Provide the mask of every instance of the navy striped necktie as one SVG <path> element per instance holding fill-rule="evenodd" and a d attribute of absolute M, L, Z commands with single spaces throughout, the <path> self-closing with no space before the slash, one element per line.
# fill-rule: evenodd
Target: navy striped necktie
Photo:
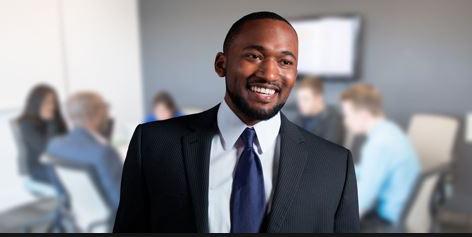
<path fill-rule="evenodd" d="M 231 210 L 231 233 L 259 233 L 265 212 L 265 194 L 263 174 L 261 163 L 253 147 L 254 142 L 256 135 L 254 128 L 246 128 L 240 137 L 244 143 L 244 149 L 237 163 L 234 175 L 232 189 L 230 204 Z"/>

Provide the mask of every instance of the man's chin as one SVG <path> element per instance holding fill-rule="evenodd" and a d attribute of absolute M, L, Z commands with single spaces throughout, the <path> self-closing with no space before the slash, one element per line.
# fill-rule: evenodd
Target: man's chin
<path fill-rule="evenodd" d="M 236 94 L 231 93 L 227 88 L 227 93 L 231 101 L 240 112 L 244 114 L 248 118 L 255 120 L 266 120 L 271 118 L 277 114 L 281 109 L 284 106 L 285 102 L 273 105 L 274 106 L 264 105 L 260 106 L 249 103 L 247 100 Z"/>
<path fill-rule="evenodd" d="M 261 113 L 265 113 L 267 114 L 271 113 L 275 109 L 277 105 L 269 106 L 250 106 L 252 105 L 248 106 L 251 111 L 257 111 Z"/>
<path fill-rule="evenodd" d="M 266 120 L 271 118 L 277 114 L 280 111 L 284 104 L 282 103 L 283 104 L 278 104 L 269 108 L 264 107 L 250 106 L 249 106 L 241 111 L 247 116 L 256 120 Z"/>

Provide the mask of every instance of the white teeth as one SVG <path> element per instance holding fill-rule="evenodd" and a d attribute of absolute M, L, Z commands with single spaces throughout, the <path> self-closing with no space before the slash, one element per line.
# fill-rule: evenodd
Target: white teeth
<path fill-rule="evenodd" d="M 252 91 L 268 95 L 272 95 L 276 92 L 275 91 L 274 89 L 265 88 L 254 86 L 252 86 L 251 89 Z"/>

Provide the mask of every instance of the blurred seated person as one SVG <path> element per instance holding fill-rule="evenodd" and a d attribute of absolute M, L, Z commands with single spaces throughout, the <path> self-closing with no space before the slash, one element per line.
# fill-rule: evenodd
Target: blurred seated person
<path fill-rule="evenodd" d="M 342 122 L 342 117 L 339 111 L 334 106 L 326 104 L 324 97 L 324 87 L 323 83 L 319 78 L 313 77 L 308 77 L 301 81 L 298 87 L 296 95 L 298 111 L 300 115 L 296 122 L 305 129 L 325 139 L 338 144 L 343 145 L 344 141 L 344 128 Z"/>
<path fill-rule="evenodd" d="M 157 93 L 154 98 L 153 103 L 152 113 L 147 115 L 145 119 L 145 122 L 150 122 L 158 120 L 164 120 L 183 115 L 179 110 L 176 105 L 172 97 L 168 92 L 162 91 L 158 93 Z"/>
<path fill-rule="evenodd" d="M 102 132 L 107 124 L 108 118 L 108 106 L 104 101 L 101 96 L 92 92 L 79 92 L 68 99 L 66 106 L 66 111 L 72 125 L 72 129 L 67 135 L 53 139 L 48 146 L 46 152 L 48 156 L 54 157 L 54 159 L 69 163 L 92 168 L 95 172 L 95 177 L 98 179 L 93 181 L 98 189 L 103 191 L 104 199 L 109 208 L 115 213 L 119 202 L 119 198 L 120 184 L 123 164 L 121 159 L 118 154 L 103 135 Z"/>
<path fill-rule="evenodd" d="M 361 223 L 361 231 L 372 232 L 394 230 L 399 222 L 406 203 L 412 194 L 414 186 L 420 172 L 420 163 L 412 145 L 402 130 L 394 123 L 386 118 L 384 114 L 381 94 L 376 88 L 367 84 L 356 84 L 343 92 L 341 96 L 342 109 L 346 127 L 353 134 L 366 134 L 366 140 L 361 149 L 360 162 L 354 167 L 356 172 Z"/>
<path fill-rule="evenodd" d="M 54 196 L 66 193 L 64 189 L 53 169 L 50 165 L 44 164 L 40 162 L 40 158 L 45 150 L 48 143 L 52 138 L 61 135 L 65 133 L 67 129 L 63 118 L 61 114 L 58 97 L 54 89 L 48 85 L 41 84 L 34 87 L 29 94 L 26 101 L 26 105 L 23 111 L 16 121 L 18 128 L 20 141 L 23 149 L 21 159 L 24 159 L 25 171 L 31 181 L 26 183 L 28 189 L 36 195 L 43 196 Z"/>

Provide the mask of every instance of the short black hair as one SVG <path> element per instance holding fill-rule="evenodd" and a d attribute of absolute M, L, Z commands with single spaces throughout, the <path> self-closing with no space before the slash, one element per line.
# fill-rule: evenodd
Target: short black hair
<path fill-rule="evenodd" d="M 245 23 L 251 21 L 256 20 L 267 19 L 271 19 L 285 22 L 286 23 L 295 31 L 295 30 L 288 20 L 287 20 L 283 17 L 273 12 L 266 11 L 263 11 L 259 12 L 254 12 L 244 16 L 238 20 L 234 23 L 233 24 L 229 30 L 225 38 L 223 46 L 223 52 L 227 52 L 232 42 L 235 37 L 240 31 Z"/>

